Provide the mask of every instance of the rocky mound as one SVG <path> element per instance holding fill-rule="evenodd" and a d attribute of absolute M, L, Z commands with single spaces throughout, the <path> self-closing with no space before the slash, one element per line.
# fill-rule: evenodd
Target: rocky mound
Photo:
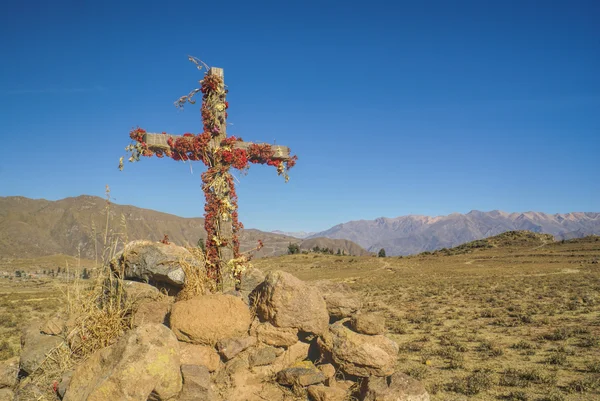
<path fill-rule="evenodd" d="M 399 349 L 397 344 L 385 335 L 385 322 L 382 316 L 360 312 L 361 304 L 344 286 L 329 282 L 310 285 L 285 272 L 273 271 L 264 276 L 255 271 L 246 273 L 245 294 L 235 292 L 200 295 L 176 302 L 176 297 L 157 297 L 157 289 L 149 284 L 133 281 L 125 282 L 126 296 L 138 299 L 132 328 L 111 345 L 101 349 L 55 382 L 56 397 L 66 401 L 135 400 L 277 401 L 294 400 L 343 401 L 354 397 L 359 400 L 388 400 L 427 401 L 430 397 L 419 382 L 394 370 Z M 23 352 L 20 360 L 13 360 L 0 367 L 0 400 L 24 400 L 40 392 L 26 377 L 36 371 L 49 351 L 59 343 L 68 342 L 68 321 L 55 318 L 43 325 L 30 327 L 23 336 Z M 173 254 L 182 253 L 182 249 L 170 249 L 158 244 L 142 243 L 150 258 L 134 252 L 133 260 L 121 255 L 114 265 L 129 279 L 142 277 L 156 283 L 166 283 L 177 288 L 179 279 L 186 276 L 172 260 L 166 271 L 163 255 L 166 248 Z"/>

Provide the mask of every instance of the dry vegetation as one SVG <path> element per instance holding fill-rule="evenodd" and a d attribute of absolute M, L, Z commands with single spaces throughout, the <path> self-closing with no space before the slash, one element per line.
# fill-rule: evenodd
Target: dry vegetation
<path fill-rule="evenodd" d="M 434 400 L 514 400 L 553 401 L 600 400 L 600 252 L 600 238 L 596 237 L 548 244 L 543 237 L 527 237 L 515 232 L 485 244 L 478 242 L 454 252 L 439 252 L 435 255 L 386 258 L 314 255 L 297 255 L 256 260 L 254 265 L 265 270 L 284 269 L 306 280 L 331 279 L 345 282 L 362 294 L 368 309 L 381 311 L 386 315 L 389 333 L 401 346 L 399 369 L 423 381 Z"/>

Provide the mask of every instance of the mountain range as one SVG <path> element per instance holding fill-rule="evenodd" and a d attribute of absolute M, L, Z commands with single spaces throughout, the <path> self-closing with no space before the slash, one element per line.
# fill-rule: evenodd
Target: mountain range
<path fill-rule="evenodd" d="M 593 234 L 600 234 L 600 213 L 590 212 L 580 212 L 561 214 L 548 214 L 539 212 L 509 213 L 497 210 L 486 212 L 474 210 L 465 214 L 455 213 L 445 216 L 432 217 L 419 215 L 411 215 L 393 218 L 380 217 L 374 220 L 362 220 L 343 223 L 309 237 L 325 237 L 351 240 L 372 252 L 376 252 L 383 248 L 388 256 L 412 254 L 444 248 L 450 248 L 466 242 L 493 236 L 506 231 L 521 230 L 550 234 L 559 240 L 582 237 Z"/>

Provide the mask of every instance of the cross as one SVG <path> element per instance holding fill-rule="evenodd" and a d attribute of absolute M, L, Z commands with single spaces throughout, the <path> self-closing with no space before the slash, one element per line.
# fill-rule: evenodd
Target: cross
<path fill-rule="evenodd" d="M 191 99 L 193 95 L 201 91 L 203 95 L 202 112 L 204 131 L 201 135 L 184 134 L 183 136 L 164 133 L 149 133 L 141 129 L 133 130 L 129 136 L 138 143 L 127 147 L 133 153 L 128 161 L 138 161 L 140 156 L 169 156 L 176 160 L 201 160 L 207 165 L 208 170 L 202 174 L 203 188 L 206 197 L 205 216 L 205 227 L 207 231 L 206 248 L 208 272 L 211 277 L 222 290 L 225 279 L 222 273 L 224 269 L 233 267 L 237 288 L 241 280 L 241 271 L 235 271 L 236 262 L 240 262 L 239 245 L 236 233 L 242 226 L 237 219 L 237 199 L 229 167 L 246 168 L 248 162 L 275 165 L 280 175 L 285 171 L 284 161 L 289 169 L 295 164 L 296 157 L 291 155 L 288 147 L 279 145 L 257 144 L 242 141 L 234 137 L 227 137 L 226 130 L 227 106 L 223 69 L 211 67 L 201 82 L 202 87 L 181 98 L 177 103 L 194 103 Z"/>

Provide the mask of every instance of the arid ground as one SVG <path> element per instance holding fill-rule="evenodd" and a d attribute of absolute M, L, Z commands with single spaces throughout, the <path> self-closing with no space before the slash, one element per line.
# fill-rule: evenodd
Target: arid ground
<path fill-rule="evenodd" d="M 367 309 L 385 313 L 390 336 L 402 347 L 398 362 L 399 369 L 423 381 L 433 400 L 516 400 L 551 401 L 600 400 L 600 237 L 551 243 L 525 238 L 504 238 L 504 242 L 480 242 L 451 251 L 408 257 L 381 258 L 304 254 L 254 260 L 254 266 L 267 271 L 274 269 L 286 270 L 305 280 L 330 279 L 347 283 L 360 295 Z M 12 279 L 0 279 L 0 361 L 19 353 L 19 328 L 32 318 L 50 316 L 63 302 L 60 280 Z"/>

